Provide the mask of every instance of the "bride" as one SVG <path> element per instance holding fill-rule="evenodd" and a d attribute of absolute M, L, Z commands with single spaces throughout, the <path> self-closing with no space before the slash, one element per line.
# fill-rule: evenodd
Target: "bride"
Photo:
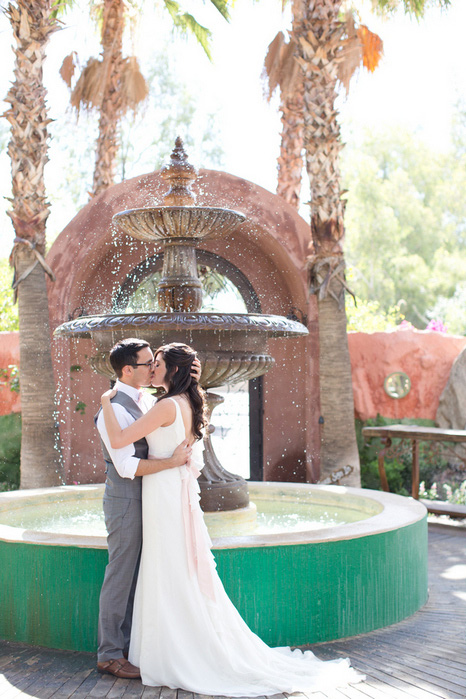
<path fill-rule="evenodd" d="M 139 668 L 143 684 L 182 689 L 199 694 L 249 697 L 299 691 L 324 691 L 359 681 L 364 678 L 350 667 L 348 659 L 322 662 L 310 651 L 286 648 L 270 648 L 249 629 L 228 597 L 216 572 L 215 562 L 210 550 L 211 543 L 199 504 L 199 487 L 197 481 L 202 465 L 202 448 L 194 449 L 190 465 L 169 469 L 143 477 L 142 496 L 143 524 L 143 544 L 134 607 L 129 655 L 130 662 Z M 190 373 L 196 354 L 189 346 L 179 343 L 171 343 L 156 350 L 152 386 L 165 388 L 165 392 L 152 409 L 128 427 L 122 430 L 117 422 L 110 400 L 116 393 L 108 390 L 102 397 L 103 413 L 112 448 L 121 448 L 143 437 L 147 439 L 150 455 L 162 458 L 170 456 L 178 444 L 186 438 L 200 447 L 204 422 L 204 399 L 202 389 Z"/>

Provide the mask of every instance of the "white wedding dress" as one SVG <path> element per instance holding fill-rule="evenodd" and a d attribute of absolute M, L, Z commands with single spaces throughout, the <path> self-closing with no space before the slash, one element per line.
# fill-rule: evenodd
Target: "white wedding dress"
<path fill-rule="evenodd" d="M 325 691 L 364 679 L 351 668 L 347 659 L 324 662 L 316 658 L 312 652 L 269 647 L 249 629 L 228 597 L 216 572 L 214 559 L 210 551 L 211 543 L 199 504 L 198 467 L 203 454 L 198 452 L 191 466 L 170 469 L 143 477 L 142 499 L 143 517 L 143 546 L 135 599 L 129 655 L 130 662 L 139 667 L 143 684 L 181 689 L 205 695 L 248 696 L 271 695 L 278 692 Z M 149 453 L 160 458 L 168 457 L 186 436 L 180 406 L 176 403 L 176 418 L 172 425 L 160 428 L 147 436 Z"/>

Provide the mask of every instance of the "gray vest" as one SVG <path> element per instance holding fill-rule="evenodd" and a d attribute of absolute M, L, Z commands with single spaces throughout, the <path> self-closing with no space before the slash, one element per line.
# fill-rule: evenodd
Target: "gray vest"
<path fill-rule="evenodd" d="M 106 482 L 105 495 L 120 498 L 141 499 L 141 492 L 142 478 L 137 476 L 133 479 L 120 477 L 112 461 L 104 442 L 100 439 L 106 467 Z M 124 392 L 118 391 L 116 395 L 111 401 L 122 405 L 125 409 L 135 420 L 144 415 L 135 402 Z M 148 446 L 145 438 L 141 438 L 134 443 L 135 451 L 135 457 L 141 459 L 147 459 L 148 453 Z M 95 416 L 95 423 L 101 411 L 101 408 Z"/>

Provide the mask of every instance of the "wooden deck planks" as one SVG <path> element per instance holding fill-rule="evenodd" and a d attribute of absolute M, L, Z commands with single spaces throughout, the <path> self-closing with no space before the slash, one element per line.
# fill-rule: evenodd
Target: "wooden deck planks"
<path fill-rule="evenodd" d="M 410 618 L 390 627 L 356 637 L 313 646 L 312 650 L 322 659 L 349 657 L 353 666 L 367 677 L 362 683 L 327 693 L 315 693 L 308 696 L 314 699 L 466 699 L 466 526 L 429 525 L 429 600 L 425 607 Z M 212 697 L 164 688 L 144 687 L 139 681 L 118 679 L 109 675 L 100 675 L 95 669 L 95 657 L 91 654 L 53 650 L 0 641 L 0 699 L 81 699 L 105 697 L 109 699 L 136 697 L 146 699 L 229 699 L 222 697 Z M 307 699 L 305 694 L 285 695 L 279 694 L 269 699 Z"/>

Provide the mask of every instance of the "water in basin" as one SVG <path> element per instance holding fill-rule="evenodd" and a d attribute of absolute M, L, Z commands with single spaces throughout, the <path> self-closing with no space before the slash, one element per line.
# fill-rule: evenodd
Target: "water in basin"
<path fill-rule="evenodd" d="M 260 497 L 253 503 L 248 516 L 242 517 L 229 517 L 227 513 L 209 513 L 206 518 L 211 536 L 216 537 L 250 534 L 260 535 L 310 531 L 333 527 L 366 519 L 376 513 L 370 509 L 352 506 L 348 507 L 333 503 L 312 503 L 307 499 L 290 501 L 286 498 L 282 500 Z M 102 508 L 101 498 L 85 499 L 37 503 L 0 513 L 0 523 L 28 530 L 92 536 L 106 536 L 106 532 Z"/>

